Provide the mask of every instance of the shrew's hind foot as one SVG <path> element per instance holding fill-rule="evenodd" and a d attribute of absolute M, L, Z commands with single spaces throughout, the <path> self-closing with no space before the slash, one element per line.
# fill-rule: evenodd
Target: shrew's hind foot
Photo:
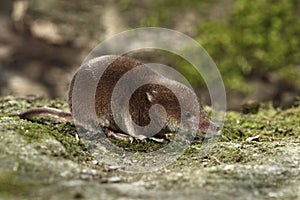
<path fill-rule="evenodd" d="M 122 133 L 117 133 L 110 130 L 107 130 L 106 133 L 107 137 L 132 143 L 137 143 L 142 142 L 153 141 L 159 143 L 164 143 L 168 141 L 168 138 L 169 136 L 164 137 L 166 138 L 153 137 L 141 139 L 135 137 Z"/>
<path fill-rule="evenodd" d="M 120 140 L 132 143 L 137 140 L 136 139 L 136 138 L 133 137 L 129 135 L 121 133 L 116 133 L 110 130 L 107 130 L 106 133 L 107 137 L 112 138 L 119 140 Z"/>

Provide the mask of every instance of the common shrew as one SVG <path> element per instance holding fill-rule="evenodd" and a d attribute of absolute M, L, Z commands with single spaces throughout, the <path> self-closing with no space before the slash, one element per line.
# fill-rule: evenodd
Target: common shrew
<path fill-rule="evenodd" d="M 203 133 L 219 131 L 219 126 L 212 122 L 199 103 L 193 91 L 188 87 L 183 84 L 165 77 L 155 72 L 148 66 L 139 61 L 132 58 L 123 56 L 108 55 L 93 59 L 83 64 L 74 76 L 70 84 L 68 95 L 69 97 L 68 101 L 71 113 L 66 113 L 56 109 L 40 108 L 27 110 L 19 114 L 20 118 L 28 118 L 38 115 L 45 115 L 52 116 L 69 120 L 73 118 L 75 121 L 79 121 L 83 124 L 96 119 L 96 123 L 109 132 L 125 134 L 135 138 L 146 138 L 167 133 L 172 133 L 182 129 L 194 131 Z M 93 91 L 91 82 L 96 83 Z M 95 111 L 95 116 L 89 113 Z M 156 132 L 150 130 L 159 130 Z"/>

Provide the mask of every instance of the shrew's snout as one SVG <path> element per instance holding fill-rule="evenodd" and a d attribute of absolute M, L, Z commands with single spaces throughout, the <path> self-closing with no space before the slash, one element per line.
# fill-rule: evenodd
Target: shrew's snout
<path fill-rule="evenodd" d="M 205 133 L 215 133 L 213 134 L 219 133 L 221 129 L 219 125 L 214 122 L 205 114 L 202 114 L 198 117 L 200 118 L 197 118 L 193 116 L 185 117 L 189 119 L 187 119 L 189 128 L 195 129 L 196 127 L 197 131 L 199 131 Z"/>

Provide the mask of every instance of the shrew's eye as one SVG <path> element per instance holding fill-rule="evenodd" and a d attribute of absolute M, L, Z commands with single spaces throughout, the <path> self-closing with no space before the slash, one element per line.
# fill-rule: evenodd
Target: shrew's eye
<path fill-rule="evenodd" d="M 185 117 L 190 118 L 191 116 L 191 115 L 188 111 L 186 114 L 185 112 Z"/>

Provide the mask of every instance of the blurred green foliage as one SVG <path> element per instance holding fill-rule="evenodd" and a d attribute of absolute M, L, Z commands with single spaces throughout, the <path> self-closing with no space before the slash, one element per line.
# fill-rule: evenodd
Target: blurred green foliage
<path fill-rule="evenodd" d="M 275 75 L 280 79 L 285 81 L 293 87 L 300 89 L 300 67 L 300 15 L 299 11 L 300 5 L 300 1 L 296 0 L 254 0 L 250 1 L 242 0 L 237 0 L 232 10 L 225 19 L 217 21 L 210 21 L 199 24 L 198 33 L 198 40 L 213 58 L 220 70 L 225 84 L 227 88 L 243 92 L 247 92 L 251 91 L 251 85 L 246 82 L 250 79 L 269 79 L 271 74 Z"/>
<path fill-rule="evenodd" d="M 48 17 L 57 24 L 62 24 L 63 33 L 68 36 L 69 40 L 75 39 L 84 34 L 88 36 L 88 40 L 94 40 L 99 42 L 99 35 L 105 35 L 105 27 L 102 23 L 101 18 L 108 4 L 115 5 L 126 27 L 134 28 L 146 26 L 158 26 L 182 31 L 194 38 L 204 47 L 216 63 L 221 73 L 227 89 L 247 93 L 251 92 L 253 85 L 249 81 L 258 80 L 265 80 L 272 84 L 276 80 L 282 81 L 286 85 L 294 90 L 300 90 L 300 0 L 294 0 L 200 0 L 169 0 L 153 1 L 143 0 L 139 1 L 125 0 L 108 2 L 101 0 L 90 0 L 83 2 L 78 0 L 70 2 L 66 0 L 46 1 L 30 0 L 29 16 L 33 18 L 38 16 L 44 18 Z M 187 61 L 179 61 L 172 57 L 166 60 L 172 66 L 184 66 L 180 70 L 194 86 L 199 86 L 199 77 Z M 192 31 L 188 30 L 190 26 Z"/>
<path fill-rule="evenodd" d="M 171 28 L 177 25 L 178 19 L 183 17 L 187 13 L 191 12 L 197 16 L 201 14 L 206 15 L 210 8 L 214 4 L 216 0 L 200 0 L 202 1 L 196 0 L 163 0 L 153 2 L 155 1 L 144 2 L 152 13 L 145 12 L 145 16 L 141 21 L 140 26 L 150 26 L 148 27 L 157 26 L 162 26 Z"/>

